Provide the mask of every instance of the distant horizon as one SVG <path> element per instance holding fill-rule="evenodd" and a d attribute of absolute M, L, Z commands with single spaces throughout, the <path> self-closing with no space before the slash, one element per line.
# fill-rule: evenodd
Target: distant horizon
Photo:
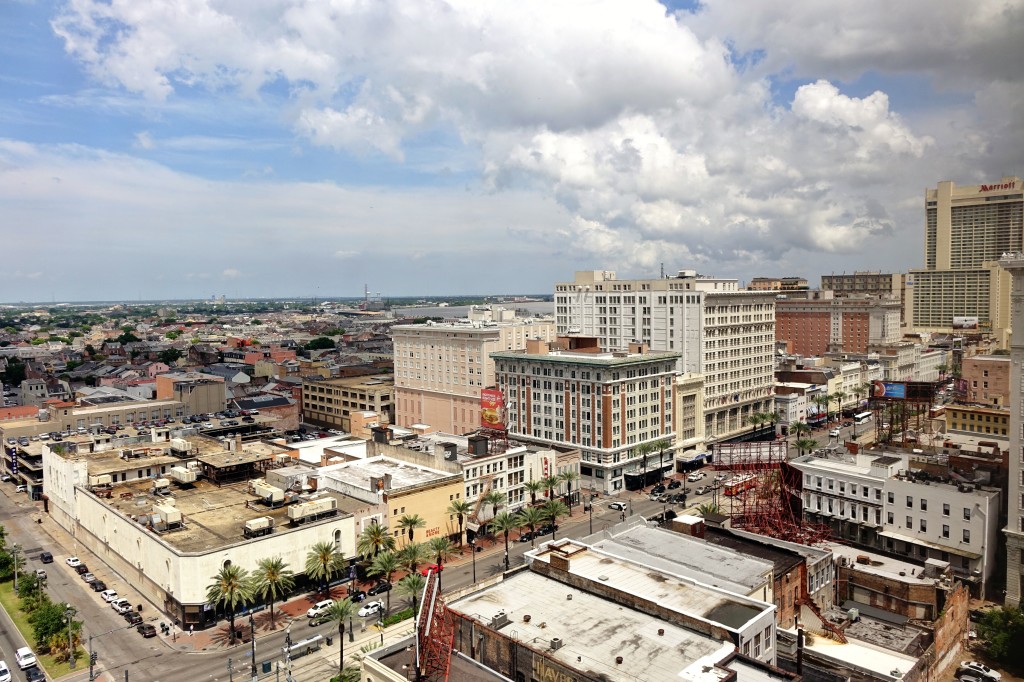
<path fill-rule="evenodd" d="M 197 303 L 218 304 L 256 302 L 314 302 L 320 303 L 329 302 L 357 302 L 367 300 L 363 296 L 279 296 L 277 297 L 225 297 L 223 301 L 206 298 L 168 298 L 131 300 L 127 299 L 117 299 L 41 301 L 8 301 L 0 302 L 1 307 L 28 307 L 83 306 L 92 305 L 117 305 L 140 306 L 166 304 Z M 529 293 L 473 294 L 462 294 L 406 295 L 382 296 L 381 300 L 389 302 L 396 301 L 408 301 L 414 303 L 418 301 L 446 302 L 450 299 L 484 299 L 502 297 L 516 297 L 539 298 L 541 302 L 551 302 L 552 294 Z M 398 305 L 392 307 L 413 307 L 410 305 Z"/>

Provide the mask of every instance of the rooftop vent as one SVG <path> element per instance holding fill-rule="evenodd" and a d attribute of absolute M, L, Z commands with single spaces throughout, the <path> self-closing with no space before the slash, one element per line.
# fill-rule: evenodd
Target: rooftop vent
<path fill-rule="evenodd" d="M 499 629 L 507 625 L 510 621 L 509 617 L 505 611 L 498 611 L 491 620 L 491 629 Z"/>
<path fill-rule="evenodd" d="M 550 644 L 550 648 L 554 651 L 560 649 L 564 644 L 562 638 L 556 637 L 551 639 Z"/>

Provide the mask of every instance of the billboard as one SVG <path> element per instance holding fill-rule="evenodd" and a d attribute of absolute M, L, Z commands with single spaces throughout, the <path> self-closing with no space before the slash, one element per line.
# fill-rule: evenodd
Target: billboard
<path fill-rule="evenodd" d="M 489 388 L 481 390 L 481 426 L 484 428 L 505 431 L 504 418 L 504 409 L 502 393 L 498 390 L 493 388 Z"/>
<path fill-rule="evenodd" d="M 979 327 L 979 317 L 957 316 L 952 317 L 952 329 L 973 330 L 977 330 Z"/>
<path fill-rule="evenodd" d="M 896 382 L 874 381 L 872 384 L 872 398 L 879 399 L 891 399 L 902 400 L 906 398 L 906 384 L 902 382 Z"/>

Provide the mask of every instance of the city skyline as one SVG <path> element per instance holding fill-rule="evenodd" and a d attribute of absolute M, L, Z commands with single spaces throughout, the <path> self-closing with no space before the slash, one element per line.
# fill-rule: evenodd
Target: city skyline
<path fill-rule="evenodd" d="M 905 271 L 924 265 L 924 190 L 945 179 L 969 186 L 1024 175 L 1024 144 L 1012 127 L 1024 114 L 1024 83 L 1017 67 L 1024 50 L 1013 32 L 1023 13 L 1020 2 L 973 2 L 943 8 L 922 2 L 845 5 L 701 2 L 417 3 L 235 5 L 211 2 L 122 5 L 83 0 L 59 5 L 15 1 L 0 6 L 0 216 L 5 238 L 5 301 L 205 299 L 215 293 L 239 298 L 359 296 L 365 282 L 385 296 L 544 289 L 580 270 L 615 270 L 622 279 L 687 268 L 718 277 L 805 276 L 860 270 Z"/>

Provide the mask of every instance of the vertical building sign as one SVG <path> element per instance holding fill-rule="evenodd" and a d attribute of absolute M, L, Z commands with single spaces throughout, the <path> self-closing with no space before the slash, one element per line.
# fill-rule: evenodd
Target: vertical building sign
<path fill-rule="evenodd" d="M 505 431 L 503 397 L 501 393 L 498 389 L 490 388 L 481 390 L 481 426 L 484 428 Z"/>

